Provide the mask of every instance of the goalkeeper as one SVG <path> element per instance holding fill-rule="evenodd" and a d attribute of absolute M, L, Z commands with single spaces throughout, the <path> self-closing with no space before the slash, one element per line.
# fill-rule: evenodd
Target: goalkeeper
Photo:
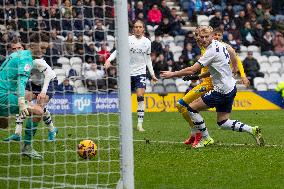
<path fill-rule="evenodd" d="M 2 64 L 0 68 L 0 128 L 7 128 L 9 124 L 9 116 L 14 114 L 18 114 L 16 121 L 17 124 L 22 124 L 24 119 L 29 115 L 33 115 L 33 121 L 38 122 L 41 120 L 41 116 L 43 113 L 43 109 L 38 105 L 31 105 L 26 103 L 25 98 L 26 95 L 25 90 L 26 84 L 30 76 L 31 70 L 33 66 L 33 58 L 37 58 L 42 56 L 47 48 L 49 39 L 42 33 L 35 33 L 30 36 L 30 43 L 29 50 L 18 51 L 10 54 Z M 31 146 L 24 144 L 22 150 L 22 154 L 31 157 L 36 157 L 37 155 Z M 41 43 L 38 42 L 41 41 Z"/>
<path fill-rule="evenodd" d="M 46 62 L 45 60 L 41 59 L 34 59 L 34 66 L 31 72 L 30 80 L 27 84 L 26 89 L 26 93 L 29 98 L 29 101 L 37 99 L 37 104 L 42 107 L 44 111 L 43 118 L 44 123 L 48 126 L 48 141 L 55 141 L 56 134 L 58 133 L 58 130 L 53 124 L 50 113 L 45 106 L 53 96 L 56 88 L 58 86 L 58 82 L 56 78 L 56 74 Z M 25 138 L 25 143 L 31 143 L 31 136 L 32 136 L 31 131 L 35 135 L 36 129 L 38 125 L 38 122 L 34 122 L 29 118 L 26 123 Z M 10 141 L 12 140 L 17 141 L 21 141 L 21 133 L 22 129 L 21 128 L 22 124 L 16 124 L 16 128 L 15 132 L 16 133 L 3 140 L 6 141 Z M 19 43 L 12 43 L 12 48 L 13 52 L 24 50 L 24 47 Z"/>

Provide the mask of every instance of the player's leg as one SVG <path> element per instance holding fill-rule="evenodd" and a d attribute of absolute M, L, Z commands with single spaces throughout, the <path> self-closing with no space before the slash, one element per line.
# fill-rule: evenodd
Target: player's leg
<path fill-rule="evenodd" d="M 231 120 L 229 117 L 230 114 L 232 110 L 232 107 L 235 95 L 236 95 L 236 90 L 231 91 L 226 97 L 223 97 L 224 100 L 222 104 L 218 106 L 216 106 L 217 116 L 217 123 L 222 129 L 226 129 L 238 132 L 245 132 L 249 133 L 253 135 L 258 145 L 262 146 L 263 144 L 264 146 L 264 141 L 262 137 L 260 128 L 257 126 L 253 127 L 241 122 L 237 120 Z"/>
<path fill-rule="evenodd" d="M 135 76 L 133 77 L 131 82 L 134 86 L 136 90 L 137 100 L 138 105 L 137 110 L 138 121 L 137 122 L 137 130 L 142 132 L 146 130 L 143 129 L 144 113 L 145 109 L 144 101 L 144 97 L 146 86 L 146 75 L 141 75 L 139 76 Z"/>
<path fill-rule="evenodd" d="M 212 89 L 212 83 L 206 83 L 205 82 L 198 85 L 188 92 L 183 98 L 178 101 L 177 106 L 178 111 L 180 112 L 189 125 L 190 133 L 189 137 L 184 142 L 184 144 L 188 145 L 191 144 L 194 146 L 200 141 L 202 137 L 200 132 L 194 126 L 194 124 L 193 124 L 188 111 L 187 106 L 189 104 L 204 94 Z"/>
<path fill-rule="evenodd" d="M 31 112 L 32 118 L 31 117 L 27 119 L 26 124 L 24 139 L 24 142 L 22 150 L 22 155 L 26 156 L 30 158 L 38 159 L 42 159 L 42 157 L 38 152 L 33 149 L 32 144 L 32 140 L 37 130 L 38 125 L 41 120 L 41 116 L 43 115 L 43 108 L 38 105 L 34 105 Z"/>
<path fill-rule="evenodd" d="M 200 140 L 197 144 L 193 146 L 195 148 L 204 147 L 206 146 L 214 143 L 214 140 L 210 137 L 203 118 L 200 114 L 199 111 L 201 111 L 205 109 L 208 109 L 210 106 L 205 103 L 202 98 L 203 97 L 199 97 L 199 98 L 195 100 L 191 103 L 188 106 L 189 115 L 190 115 L 192 121 L 195 126 L 194 127 L 201 132 L 202 136 L 202 140 Z"/>

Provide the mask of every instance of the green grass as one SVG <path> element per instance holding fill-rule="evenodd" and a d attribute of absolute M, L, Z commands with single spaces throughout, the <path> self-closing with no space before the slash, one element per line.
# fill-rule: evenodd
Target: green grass
<path fill-rule="evenodd" d="M 204 188 L 217 189 L 270 189 L 284 188 L 284 124 L 283 120 L 284 111 L 233 111 L 231 118 L 240 120 L 248 124 L 260 126 L 267 145 L 263 147 L 256 146 L 254 140 L 249 134 L 220 130 L 216 125 L 216 112 L 204 112 L 203 115 L 211 136 L 215 139 L 216 145 L 201 149 L 193 149 L 181 143 L 188 137 L 188 127 L 179 113 L 146 113 L 144 123 L 145 133 L 134 131 L 135 175 L 135 188 L 140 189 L 200 189 Z M 44 160 L 31 160 L 20 156 L 20 143 L 8 143 L 0 142 L 0 180 L 1 188 L 87 188 L 86 184 L 93 186 L 114 188 L 119 178 L 119 165 L 118 120 L 117 115 L 91 115 L 89 116 L 55 116 L 54 121 L 59 128 L 58 142 L 54 143 L 49 143 L 45 141 L 47 137 L 47 129 L 40 125 L 33 147 L 44 155 Z M 76 145 L 84 138 L 90 138 L 98 144 L 99 149 L 98 154 L 94 159 L 87 161 L 78 157 L 76 153 Z M 0 139 L 5 137 L 13 131 L 1 130 Z M 136 122 L 135 114 L 133 118 L 134 126 Z M 68 128 L 62 128 L 65 124 Z"/>

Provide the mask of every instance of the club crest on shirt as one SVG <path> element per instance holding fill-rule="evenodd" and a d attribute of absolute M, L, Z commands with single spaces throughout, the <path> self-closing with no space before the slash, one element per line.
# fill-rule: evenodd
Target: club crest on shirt
<path fill-rule="evenodd" d="M 26 64 L 24 68 L 24 71 L 28 72 L 29 70 L 30 72 L 31 66 L 28 64 Z"/>

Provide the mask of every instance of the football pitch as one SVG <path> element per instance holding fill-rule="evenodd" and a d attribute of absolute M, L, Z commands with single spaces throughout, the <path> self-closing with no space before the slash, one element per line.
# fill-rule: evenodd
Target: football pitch
<path fill-rule="evenodd" d="M 137 115 L 133 114 L 135 171 L 135 188 L 140 189 L 249 189 L 282 189 L 284 184 L 284 111 L 234 111 L 230 117 L 254 126 L 257 125 L 261 127 L 266 146 L 262 147 L 256 146 L 254 139 L 248 134 L 219 129 L 216 123 L 216 112 L 202 112 L 211 136 L 215 141 L 215 145 L 200 149 L 193 149 L 183 144 L 184 139 L 188 138 L 188 126 L 179 113 L 145 113 L 144 126 L 145 132 L 141 133 L 135 130 L 136 120 Z M 46 142 L 47 136 L 47 129 L 41 124 L 35 137 L 34 148 L 44 156 L 44 160 L 32 160 L 20 156 L 20 144 L 16 142 L 0 142 L 0 188 L 107 188 L 114 188 L 120 176 L 119 160 L 118 123 L 118 115 L 101 114 L 87 116 L 81 115 L 54 116 L 54 122 L 59 129 L 58 140 L 54 143 Z M 83 139 L 93 139 L 98 146 L 98 153 L 96 157 L 88 161 L 81 158 L 76 154 L 76 145 Z M 0 139 L 4 138 L 14 131 L 0 130 Z"/>

